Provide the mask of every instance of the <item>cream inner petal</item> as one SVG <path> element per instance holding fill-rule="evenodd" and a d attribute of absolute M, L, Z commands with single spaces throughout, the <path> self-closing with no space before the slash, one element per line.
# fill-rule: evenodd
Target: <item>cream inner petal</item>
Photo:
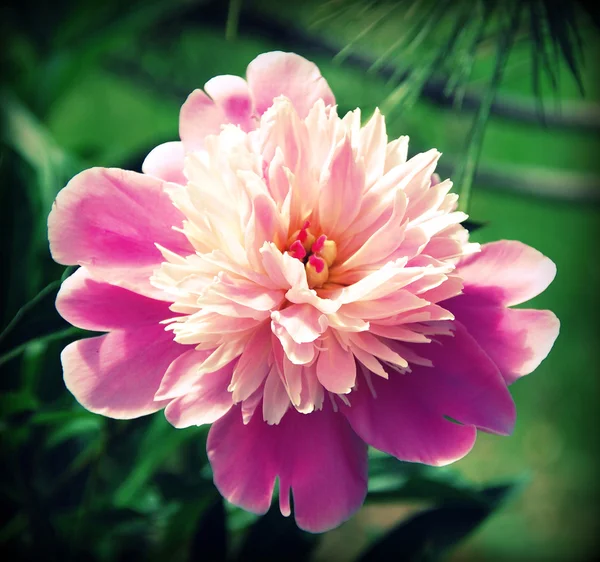
<path fill-rule="evenodd" d="M 206 138 L 203 151 L 186 155 L 187 185 L 168 187 L 172 202 L 186 217 L 182 230 L 197 252 L 183 257 L 160 247 L 164 261 L 150 281 L 168 294 L 175 317 L 165 323 L 177 342 L 195 345 L 199 353 L 198 378 L 235 362 L 228 388 L 236 402 L 242 402 L 245 419 L 249 420 L 262 398 L 264 419 L 277 424 L 287 409 L 284 400 L 304 414 L 322 407 L 324 392 L 352 403 L 351 393 L 358 387 L 370 388 L 370 376 L 387 377 L 410 374 L 412 365 L 428 365 L 426 346 L 438 336 L 451 334 L 453 315 L 443 308 L 443 301 L 461 293 L 462 282 L 453 272 L 459 257 L 479 250 L 460 223 L 466 216 L 455 211 L 456 200 L 449 181 L 431 181 L 439 153 L 431 151 L 406 160 L 406 141 L 387 142 L 383 117 L 377 112 L 363 128 L 358 110 L 340 119 L 334 109 L 317 102 L 305 119 L 300 119 L 287 99 L 279 97 L 262 118 L 257 130 L 247 133 L 234 126 L 224 126 L 220 135 Z"/>

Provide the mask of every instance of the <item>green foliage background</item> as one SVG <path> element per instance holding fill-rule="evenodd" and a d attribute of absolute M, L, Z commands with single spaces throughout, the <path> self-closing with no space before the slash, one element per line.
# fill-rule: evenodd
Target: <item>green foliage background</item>
<path fill-rule="evenodd" d="M 323 537 L 309 537 L 272 512 L 260 520 L 221 502 L 212 484 L 203 448 L 206 428 L 175 430 L 159 415 L 129 422 L 107 420 L 83 411 L 63 386 L 59 358 L 61 347 L 84 334 L 64 323 L 53 309 L 53 298 L 64 270 L 49 257 L 45 220 L 56 193 L 77 172 L 92 165 L 138 169 L 152 146 L 177 138 L 178 111 L 187 94 L 217 74 L 243 74 L 249 61 L 260 52 L 276 49 L 296 51 L 316 61 L 335 92 L 341 114 L 360 105 L 366 117 L 377 105 L 386 109 L 390 137 L 409 134 L 414 152 L 434 146 L 443 151 L 442 173 L 452 175 L 462 170 L 474 113 L 423 94 L 410 82 L 397 82 L 356 63 L 356 55 L 373 62 L 410 29 L 409 8 L 425 14 L 430 4 L 405 2 L 392 10 L 385 2 L 292 2 L 277 4 L 268 0 L 224 3 L 187 0 L 131 2 L 60 1 L 43 5 L 26 0 L 6 8 L 2 18 L 3 58 L 0 218 L 2 226 L 2 332 L 0 337 L 2 462 L 0 468 L 3 505 L 0 542 L 19 559 L 140 560 L 222 560 L 225 556 L 261 560 L 348 560 L 433 559 L 485 520 L 483 525 L 451 553 L 451 560 L 586 560 L 595 549 L 598 530 L 598 408 L 597 348 L 599 196 L 600 67 L 595 62 L 600 40 L 587 12 L 578 15 L 583 42 L 583 98 L 565 60 L 553 53 L 560 80 L 554 92 L 546 76 L 540 86 L 548 116 L 542 124 L 532 87 L 531 36 L 523 32 L 514 43 L 486 130 L 470 202 L 471 220 L 484 225 L 472 234 L 475 240 L 518 239 L 539 249 L 558 264 L 557 280 L 531 306 L 552 309 L 562 321 L 562 332 L 551 355 L 535 373 L 512 386 L 519 414 L 515 435 L 507 439 L 481 434 L 472 454 L 449 469 L 416 468 L 374 455 L 368 506 L 349 522 Z M 453 19 L 438 18 L 439 36 L 392 52 L 382 66 L 419 68 Z M 478 51 L 466 83 L 466 93 L 482 96 L 497 59 L 492 36 Z M 407 526 L 394 527 L 416 509 L 433 505 L 438 511 Z M 520 494 L 507 495 L 508 488 L 482 489 L 489 482 L 518 482 Z M 449 15 L 457 2 L 445 4 Z M 433 69 L 433 79 L 445 69 Z"/>

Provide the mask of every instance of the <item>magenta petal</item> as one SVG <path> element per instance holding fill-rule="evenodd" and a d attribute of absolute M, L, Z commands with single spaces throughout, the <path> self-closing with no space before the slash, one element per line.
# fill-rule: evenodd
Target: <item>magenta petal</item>
<path fill-rule="evenodd" d="M 510 384 L 519 378 L 534 371 L 549 353 L 559 333 L 560 322 L 552 312 L 545 310 L 519 309 L 510 309 L 499 306 L 490 306 L 486 301 L 474 296 L 462 295 L 446 302 L 447 307 L 465 327 L 499 368 L 506 382 Z"/>
<path fill-rule="evenodd" d="M 391 372 L 388 381 L 378 376 L 372 376 L 372 385 L 376 393 L 376 399 L 372 396 L 366 384 L 351 396 L 351 407 L 341 406 L 343 412 L 358 435 L 370 445 L 403 461 L 416 462 L 437 466 L 442 466 L 453 462 L 465 456 L 473 447 L 476 437 L 476 427 L 468 425 L 459 425 L 444 419 L 443 414 L 428 403 L 428 396 L 421 395 L 418 386 L 413 379 L 421 375 L 402 375 Z"/>
<path fill-rule="evenodd" d="M 187 254 L 195 252 L 186 238 L 180 233 L 173 230 L 173 226 L 181 227 L 183 218 L 163 189 L 163 182 L 150 176 L 117 169 L 92 168 L 79 174 L 58 194 L 48 219 L 49 239 L 52 256 L 57 262 L 67 265 L 84 264 L 94 277 L 148 296 L 165 300 L 165 293 L 151 286 L 149 280 L 152 272 L 163 260 L 156 243 L 176 252 Z"/>
<path fill-rule="evenodd" d="M 305 118 L 311 108 L 317 100 L 322 99 L 326 105 L 335 105 L 335 98 L 325 79 L 321 75 L 317 66 L 313 63 L 294 53 L 277 52 L 262 53 L 249 64 L 247 71 L 247 79 L 254 100 L 256 113 L 261 116 L 273 103 L 274 98 L 282 95 L 290 99 L 300 118 Z"/>
<path fill-rule="evenodd" d="M 224 497 L 233 503 L 255 513 L 264 514 L 270 506 L 275 479 L 279 476 L 282 513 L 288 515 L 288 495 L 291 487 L 293 495 L 295 515 L 298 526 L 307 531 L 322 532 L 335 527 L 347 519 L 360 508 L 366 495 L 367 479 L 367 463 L 366 446 L 354 433 L 342 415 L 335 413 L 329 408 L 309 414 L 301 414 L 292 409 L 285 414 L 279 425 L 269 425 L 255 414 L 247 425 L 243 425 L 241 411 L 237 406 L 213 425 L 208 436 L 207 451 L 213 470 L 215 484 Z"/>
<path fill-rule="evenodd" d="M 172 333 L 164 331 L 164 325 L 141 326 L 131 331 L 116 331 L 97 337 L 80 340 L 70 344 L 63 350 L 61 357 L 66 385 L 81 405 L 92 412 L 119 419 L 131 419 L 155 412 L 163 407 L 169 401 L 155 401 L 154 396 L 160 385 L 161 380 L 171 362 L 188 348 L 172 341 Z"/>
<path fill-rule="evenodd" d="M 490 432 L 506 434 L 512 430 L 515 419 L 515 407 L 505 383 L 496 367 L 462 326 L 457 325 L 455 337 L 443 336 L 438 338 L 442 345 L 435 343 L 413 347 L 422 355 L 433 361 L 434 367 L 411 366 L 412 372 L 404 375 L 391 371 L 387 380 L 374 376 L 370 377 L 377 397 L 373 397 L 367 385 L 362 383 L 357 392 L 350 397 L 351 407 L 342 406 L 344 413 L 357 433 L 368 443 L 403 460 L 436 465 L 444 465 L 459 459 L 468 453 L 473 445 L 476 434 L 474 426 Z M 447 416 L 465 425 L 459 425 L 443 418 Z"/>
<path fill-rule="evenodd" d="M 457 274 L 464 279 L 464 293 L 468 295 L 477 295 L 491 302 L 508 306 L 519 304 L 527 301 L 544 291 L 555 277 L 556 267 L 553 262 L 538 251 L 520 242 L 503 240 L 483 245 L 480 252 L 467 257 L 458 264 Z"/>
<path fill-rule="evenodd" d="M 142 165 L 142 172 L 166 181 L 184 185 L 188 182 L 183 174 L 185 153 L 183 143 L 178 141 L 164 143 L 154 148 L 146 157 Z"/>
<path fill-rule="evenodd" d="M 70 323 L 80 328 L 95 331 L 107 331 L 134 327 L 158 323 L 173 316 L 166 303 L 149 298 L 119 287 L 93 279 L 85 267 L 81 267 L 72 275 L 63 282 L 56 300 L 56 307 L 61 316 Z"/>
<path fill-rule="evenodd" d="M 485 431 L 501 434 L 509 434 L 513 431 L 516 415 L 515 405 L 505 382 L 496 366 L 479 346 L 476 341 L 459 322 L 456 322 L 454 336 L 440 336 L 436 338 L 442 345 L 435 343 L 427 344 L 427 350 L 417 345 L 413 347 L 433 362 L 433 367 L 417 367 L 406 379 L 417 380 L 416 386 L 436 410 L 464 424 L 473 425 Z"/>

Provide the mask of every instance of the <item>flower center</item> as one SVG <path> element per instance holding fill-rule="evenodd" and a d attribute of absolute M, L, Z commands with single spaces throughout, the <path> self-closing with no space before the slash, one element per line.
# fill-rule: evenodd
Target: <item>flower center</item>
<path fill-rule="evenodd" d="M 307 277 L 307 281 L 310 288 L 321 288 L 326 282 L 329 275 L 329 269 L 334 262 L 337 256 L 337 248 L 334 240 L 329 240 L 324 233 L 317 238 L 309 229 L 310 225 L 310 221 L 305 221 L 303 227 L 292 235 L 288 241 L 287 248 L 287 252 L 294 258 L 298 259 L 304 263 Z"/>

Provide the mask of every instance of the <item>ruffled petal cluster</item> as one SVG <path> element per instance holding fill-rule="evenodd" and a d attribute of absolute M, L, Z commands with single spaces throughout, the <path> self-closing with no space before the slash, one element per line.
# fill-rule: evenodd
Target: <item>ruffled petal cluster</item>
<path fill-rule="evenodd" d="M 250 63 L 246 80 L 232 76 L 215 77 L 188 98 L 180 114 L 180 141 L 159 146 L 146 158 L 142 174 L 114 169 L 90 169 L 78 175 L 59 194 L 49 219 L 50 246 L 55 261 L 82 266 L 63 285 L 56 304 L 61 315 L 76 326 L 109 333 L 69 344 L 62 354 L 65 382 L 80 403 L 91 411 L 117 418 L 133 418 L 162 409 L 175 428 L 212 423 L 207 446 L 216 486 L 228 500 L 258 514 L 268 511 L 277 478 L 281 513 L 289 515 L 291 491 L 297 525 L 315 533 L 335 527 L 361 507 L 367 487 L 367 444 L 405 460 L 443 466 L 464 456 L 473 447 L 477 429 L 500 434 L 511 433 L 516 413 L 507 385 L 534 370 L 549 352 L 559 331 L 558 319 L 548 311 L 509 308 L 543 292 L 556 274 L 553 262 L 521 242 L 470 243 L 450 180 L 439 181 L 434 172 L 440 154 L 433 150 L 407 158 L 408 138 L 388 140 L 384 118 L 378 111 L 363 125 L 359 109 L 339 117 L 331 91 L 315 65 L 294 54 L 266 53 Z"/>

